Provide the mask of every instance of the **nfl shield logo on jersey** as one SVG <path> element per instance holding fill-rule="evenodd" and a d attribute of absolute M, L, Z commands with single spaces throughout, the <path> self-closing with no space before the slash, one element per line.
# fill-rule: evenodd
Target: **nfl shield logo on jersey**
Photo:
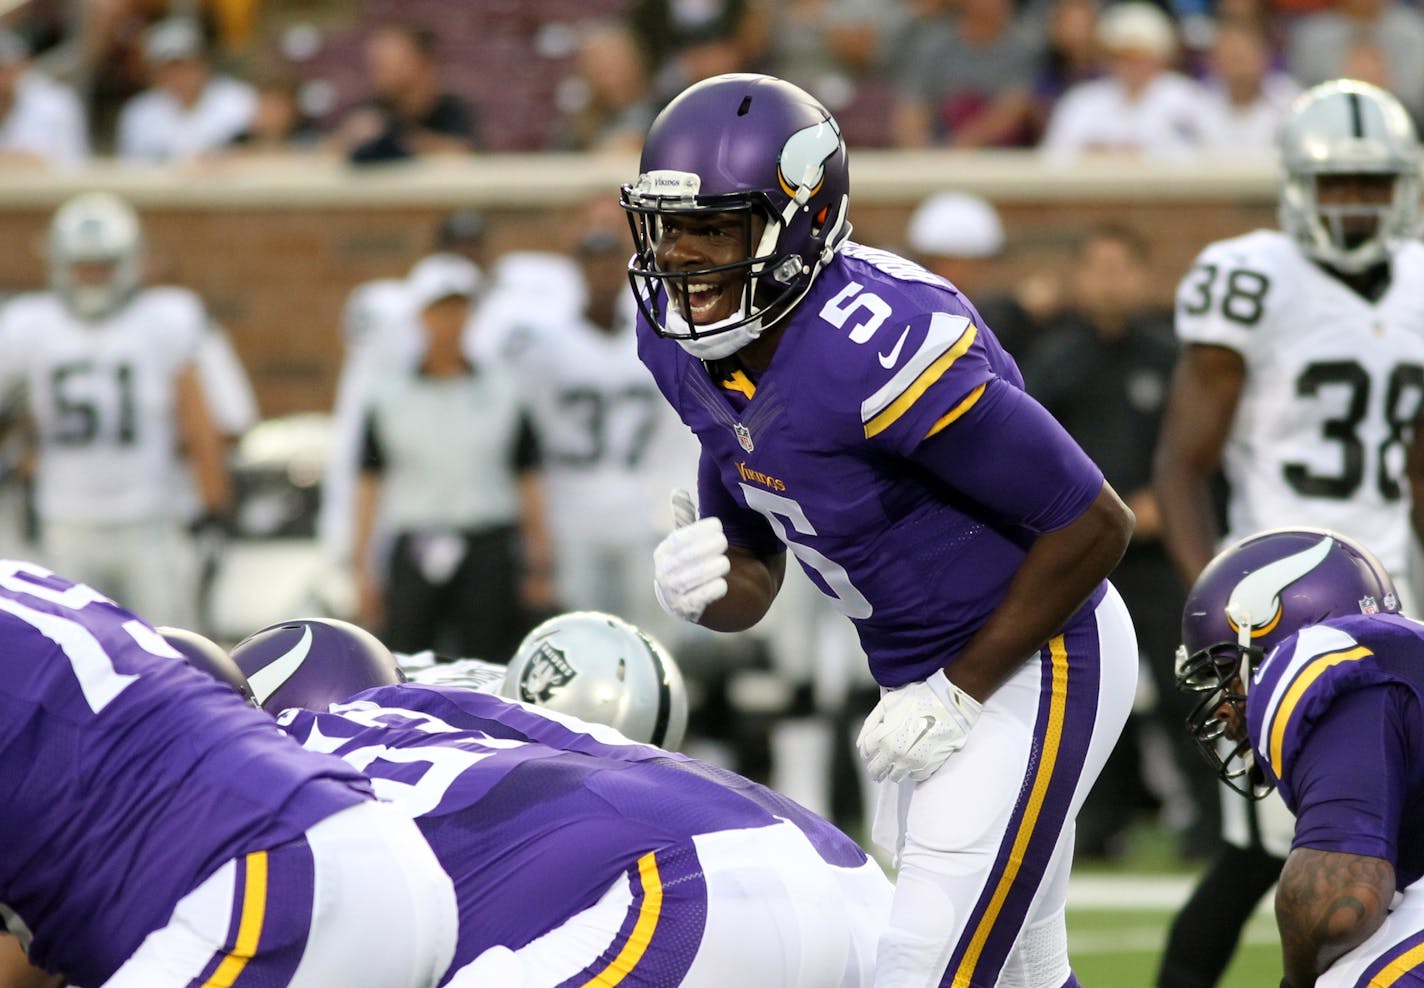
<path fill-rule="evenodd" d="M 740 423 L 735 423 L 733 427 L 739 443 L 744 450 L 749 453 L 753 452 L 755 447 L 749 429 L 744 425 Z"/>
<path fill-rule="evenodd" d="M 548 701 L 556 689 L 565 685 L 577 674 L 563 652 L 544 642 L 530 661 L 519 681 L 520 699 L 530 703 L 539 703 Z"/>

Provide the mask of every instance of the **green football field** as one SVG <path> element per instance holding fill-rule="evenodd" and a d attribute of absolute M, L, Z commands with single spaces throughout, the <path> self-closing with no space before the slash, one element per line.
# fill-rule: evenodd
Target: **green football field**
<path fill-rule="evenodd" d="M 1068 920 L 1070 957 L 1074 971 L 1084 988 L 1149 988 L 1153 986 L 1167 927 L 1173 915 L 1171 909 L 1149 908 L 1100 909 L 1071 908 L 1071 896 Z M 1279 983 L 1281 969 L 1273 919 L 1267 911 L 1255 915 L 1244 933 L 1242 945 L 1219 988 L 1272 988 Z"/>
<path fill-rule="evenodd" d="M 1094 866 L 1075 867 L 1068 895 L 1068 928 L 1070 959 L 1083 988 L 1153 988 L 1169 924 L 1195 885 L 1196 871 L 1165 859 L 1149 840 L 1126 868 Z M 1276 988 L 1282 975 L 1272 907 L 1273 895 L 1267 894 L 1243 932 L 1241 944 L 1219 988 Z"/>

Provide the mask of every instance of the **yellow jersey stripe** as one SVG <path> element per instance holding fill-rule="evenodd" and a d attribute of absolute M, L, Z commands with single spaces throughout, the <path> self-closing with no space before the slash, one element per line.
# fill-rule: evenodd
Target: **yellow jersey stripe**
<path fill-rule="evenodd" d="M 1048 723 L 1044 739 L 1043 751 L 1036 770 L 1030 797 L 1017 831 L 1012 849 L 989 904 L 976 929 L 952 981 L 953 988 L 970 988 L 975 970 L 984 946 L 1022 863 L 1028 842 L 1032 835 L 1050 784 L 1060 746 L 1065 715 L 1068 671 L 1065 638 L 1060 634 L 1049 642 L 1052 669 Z"/>
<path fill-rule="evenodd" d="M 592 979 L 585 983 L 585 988 L 612 988 L 622 983 L 638 964 L 650 944 L 659 921 L 663 894 L 654 852 L 648 852 L 638 862 L 639 874 L 643 892 L 643 899 L 635 925 L 619 954 L 600 972 Z"/>
<path fill-rule="evenodd" d="M 900 365 L 889 379 L 871 395 L 862 401 L 860 411 L 862 423 L 867 423 L 882 412 L 934 362 L 958 342 L 972 326 L 967 316 L 951 316 L 945 312 L 933 313 L 924 338 L 913 354 Z M 904 333 L 910 332 L 908 325 Z"/>
<path fill-rule="evenodd" d="M 871 438 L 893 425 L 956 361 L 968 351 L 977 336 L 977 328 L 971 325 L 953 346 L 932 363 L 896 398 L 882 411 L 864 424 L 865 438 Z"/>
<path fill-rule="evenodd" d="M 1387 966 L 1381 970 L 1370 980 L 1368 988 L 1391 988 L 1403 975 L 1411 972 L 1424 963 L 1424 944 L 1419 944 L 1397 957 Z"/>
<path fill-rule="evenodd" d="M 249 853 L 245 859 L 246 884 L 235 945 L 204 984 L 203 988 L 231 988 L 257 950 L 264 921 L 268 879 L 268 853 L 264 850 Z"/>
<path fill-rule="evenodd" d="M 1282 774 L 1282 752 L 1285 733 L 1295 708 L 1309 687 L 1329 668 L 1346 661 L 1355 661 L 1373 653 L 1362 645 L 1350 650 L 1325 654 L 1308 661 L 1289 688 L 1278 706 L 1271 725 L 1268 750 L 1271 768 L 1278 779 Z"/>
<path fill-rule="evenodd" d="M 936 434 L 970 410 L 977 402 L 984 392 L 987 386 L 987 381 L 975 389 L 951 410 L 934 423 L 924 438 L 928 439 Z"/>
<path fill-rule="evenodd" d="M 754 397 L 757 388 L 743 370 L 735 370 L 731 376 L 722 380 L 719 385 L 724 389 L 739 392 L 749 399 Z"/>

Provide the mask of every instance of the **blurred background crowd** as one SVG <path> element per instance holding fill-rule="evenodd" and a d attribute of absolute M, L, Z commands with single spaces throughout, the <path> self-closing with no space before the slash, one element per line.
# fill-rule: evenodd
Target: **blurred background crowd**
<path fill-rule="evenodd" d="M 1039 147 L 1053 155 L 1120 149 L 1167 157 L 1199 150 L 1248 154 L 1268 150 L 1276 121 L 1298 88 L 1343 75 L 1373 82 L 1394 92 L 1416 117 L 1424 113 L 1424 12 L 1407 0 L 1146 0 L 1103 6 L 1092 0 L 407 0 L 28 0 L 0 18 L 0 155 L 66 168 L 97 154 L 137 163 L 268 152 L 338 154 L 363 164 L 423 155 L 502 151 L 631 149 L 661 105 L 689 83 L 726 71 L 761 71 L 787 78 L 814 93 L 837 115 L 852 147 Z"/>
<path fill-rule="evenodd" d="M 1269 161 L 1278 122 L 1301 87 L 1346 74 L 1391 89 L 1418 120 L 1424 112 L 1424 10 L 1404 0 L 1121 0 L 521 0 L 29 0 L 0 16 L 0 170 L 81 175 L 87 165 L 180 166 L 221 181 L 228 163 L 259 158 L 336 162 L 371 171 L 410 159 L 548 151 L 628 156 L 663 103 L 691 82 L 729 70 L 767 71 L 805 86 L 834 111 L 852 149 L 1019 149 L 1060 165 L 1085 155 L 1181 161 L 1196 155 Z M 611 188 L 543 228 L 537 249 L 508 249 L 499 208 L 448 211 L 410 241 L 350 269 L 340 327 L 307 327 L 341 358 L 313 400 L 266 407 L 246 379 L 285 372 L 260 339 L 225 340 L 219 306 L 196 362 L 213 423 L 227 445 L 228 493 L 174 507 L 191 537 L 195 625 L 227 642 L 302 610 L 359 618 L 401 648 L 502 660 L 526 628 L 555 609 L 613 610 L 666 640 L 694 690 L 690 751 L 726 762 L 852 828 L 864 815 L 852 738 L 875 694 L 850 628 L 804 580 L 791 580 L 764 629 L 726 637 L 671 623 L 652 601 L 650 551 L 671 524 L 666 491 L 690 483 L 697 450 L 635 360 L 625 268 L 628 232 Z M 1168 285 L 1184 272 L 1153 258 L 1160 244 L 1137 222 L 1067 220 L 1052 263 L 1025 265 L 996 206 L 982 197 L 945 191 L 908 205 L 903 224 L 878 216 L 859 239 L 904 251 L 964 288 L 1023 369 L 1030 390 L 1070 429 L 1137 513 L 1137 534 L 1116 580 L 1136 618 L 1144 659 L 1139 711 L 1079 822 L 1080 856 L 1121 857 L 1139 820 L 1156 820 L 1187 858 L 1206 855 L 1218 834 L 1215 782 L 1187 746 L 1171 677 L 1182 591 L 1163 550 L 1148 476 L 1175 356 Z M 10 395 L 2 554 L 44 556 L 45 505 L 34 497 L 35 456 L 22 399 Z M 151 280 L 183 280 L 182 235 L 167 216 L 167 255 L 134 262 Z M 56 281 L 53 251 L 43 267 L 13 265 Z M 0 285 L 9 294 L 43 287 L 36 278 Z M 1177 245 L 1190 258 L 1206 237 Z"/>

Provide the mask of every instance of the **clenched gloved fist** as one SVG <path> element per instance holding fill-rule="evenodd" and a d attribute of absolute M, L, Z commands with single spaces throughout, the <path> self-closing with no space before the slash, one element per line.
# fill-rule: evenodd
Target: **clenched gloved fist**
<path fill-rule="evenodd" d="M 953 753 L 963 747 L 971 730 L 982 712 L 982 705 L 947 679 L 942 669 L 924 681 L 893 689 L 885 693 L 867 718 L 857 740 L 857 747 L 873 780 L 898 782 L 906 778 L 919 782 L 932 776 Z"/>
<path fill-rule="evenodd" d="M 672 616 L 695 624 L 708 605 L 726 595 L 728 586 L 725 576 L 731 570 L 727 553 L 728 544 L 719 517 L 698 518 L 690 494 L 684 490 L 673 491 L 672 502 L 675 529 L 654 550 L 654 591 L 660 606 Z"/>

